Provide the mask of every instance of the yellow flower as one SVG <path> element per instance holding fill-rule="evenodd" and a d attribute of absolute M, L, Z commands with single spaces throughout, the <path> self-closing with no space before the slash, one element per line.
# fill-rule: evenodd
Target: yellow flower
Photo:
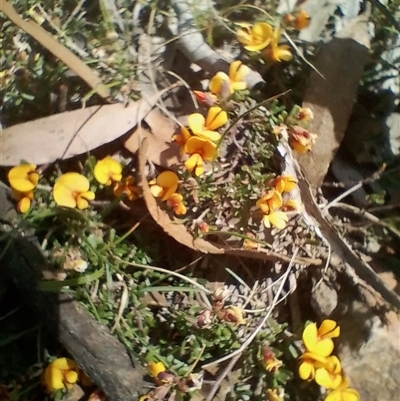
<path fill-rule="evenodd" d="M 189 159 L 185 163 L 186 168 L 190 172 L 195 171 L 196 176 L 201 176 L 204 172 L 203 161 L 212 161 L 218 154 L 218 148 L 214 143 L 209 140 L 204 139 L 200 137 L 192 137 L 185 143 L 185 152 L 190 155 Z"/>
<path fill-rule="evenodd" d="M 66 388 L 71 389 L 78 379 L 78 367 L 75 362 L 70 359 L 66 358 L 58 358 L 48 365 L 44 373 L 44 381 L 48 392 L 52 392 L 56 390 L 60 390 Z"/>
<path fill-rule="evenodd" d="M 268 389 L 266 393 L 266 399 L 269 401 L 284 401 L 284 392 L 282 388 L 276 389 L 278 388 L 273 388 L 275 389 Z"/>
<path fill-rule="evenodd" d="M 274 31 L 270 46 L 265 52 L 266 56 L 272 60 L 277 62 L 286 61 L 290 61 L 293 56 L 288 45 L 279 45 L 279 41 L 281 36 L 281 28 L 275 28 Z"/>
<path fill-rule="evenodd" d="M 274 210 L 279 208 L 281 207 L 283 202 L 282 198 L 281 193 L 274 189 L 271 189 L 256 202 L 256 206 L 258 206 L 264 214 L 268 214 Z"/>
<path fill-rule="evenodd" d="M 128 200 L 132 201 L 137 199 L 141 193 L 141 189 L 139 187 L 135 186 L 135 178 L 132 176 L 127 176 L 120 181 L 116 183 L 113 189 L 113 192 L 116 197 L 122 196 L 124 193 L 128 199 Z"/>
<path fill-rule="evenodd" d="M 182 153 L 180 154 L 184 153 L 184 148 L 187 141 L 191 136 L 190 132 L 189 131 L 186 127 L 182 126 L 179 128 L 180 132 L 173 135 L 172 140 L 173 141 L 177 143 L 181 146 L 180 152 Z"/>
<path fill-rule="evenodd" d="M 36 165 L 32 164 L 21 164 L 10 169 L 8 173 L 8 180 L 10 184 L 11 188 L 19 192 L 26 193 L 35 189 L 38 183 L 39 179 L 39 174 L 36 170 Z"/>
<path fill-rule="evenodd" d="M 316 364 L 318 363 L 322 364 L 326 364 L 326 358 L 320 356 L 320 355 L 308 352 L 306 352 L 300 356 L 301 361 L 302 361 L 299 367 L 299 375 L 301 379 L 309 381 L 313 380 L 315 378 L 316 370 Z"/>
<path fill-rule="evenodd" d="M 317 136 L 314 134 L 312 134 L 307 130 L 299 126 L 292 126 L 290 133 L 290 144 L 293 149 L 300 153 L 305 153 L 309 151 L 315 142 Z"/>
<path fill-rule="evenodd" d="M 288 216 L 282 211 L 276 210 L 278 211 L 273 211 L 268 214 L 264 214 L 263 219 L 263 223 L 266 228 L 271 228 L 269 227 L 273 226 L 278 229 L 284 229 L 288 221 Z"/>
<path fill-rule="evenodd" d="M 317 384 L 328 389 L 335 390 L 339 388 L 343 380 L 343 376 L 341 374 L 341 364 L 338 358 L 334 356 L 327 357 L 325 363 L 315 365 L 316 369 L 315 374 L 315 380 Z"/>
<path fill-rule="evenodd" d="M 89 205 L 88 201 L 95 198 L 94 192 L 90 191 L 90 184 L 88 179 L 84 176 L 75 172 L 71 172 L 61 175 L 56 181 L 53 190 L 53 196 L 57 205 L 71 208 L 86 209 Z"/>
<path fill-rule="evenodd" d="M 218 132 L 214 131 L 227 123 L 228 119 L 227 113 L 217 106 L 212 106 L 208 111 L 206 119 L 205 117 L 199 113 L 194 113 L 189 115 L 188 120 L 188 124 L 193 133 L 198 136 L 211 141 L 217 141 L 222 137 Z"/>
<path fill-rule="evenodd" d="M 333 391 L 329 392 L 324 401 L 358 401 L 360 400 L 360 396 L 358 392 L 357 391 L 353 389 L 348 387 L 349 383 L 347 379 L 343 378 L 341 385 L 338 388 Z"/>
<path fill-rule="evenodd" d="M 230 307 L 220 310 L 217 314 L 220 320 L 231 322 L 237 325 L 245 324 L 246 322 L 244 318 L 243 317 L 243 310 L 238 307 L 234 306 L 230 306 Z"/>
<path fill-rule="evenodd" d="M 284 192 L 289 192 L 293 190 L 295 188 L 297 184 L 297 179 L 289 175 L 281 175 L 279 176 L 278 176 L 269 183 L 270 186 L 273 187 L 281 194 Z"/>
<path fill-rule="evenodd" d="M 272 39 L 273 35 L 273 30 L 271 25 L 265 22 L 258 22 L 253 25 L 245 23 L 240 23 L 239 25 L 241 28 L 236 31 L 237 35 L 237 40 L 244 45 L 244 49 L 251 51 L 258 52 L 263 49 L 269 45 Z"/>
<path fill-rule="evenodd" d="M 178 187 L 178 183 L 179 179 L 175 173 L 171 171 L 164 171 L 163 173 L 159 174 L 154 183 L 152 181 L 150 184 L 150 190 L 154 197 L 159 197 L 163 201 L 170 199 L 171 195 L 175 193 Z"/>
<path fill-rule="evenodd" d="M 327 319 L 323 321 L 318 329 L 315 323 L 311 323 L 306 326 L 303 332 L 302 338 L 305 346 L 308 352 L 319 355 L 323 357 L 328 357 L 332 352 L 334 348 L 334 344 L 331 338 L 337 338 L 340 334 L 340 328 L 335 321 Z"/>
<path fill-rule="evenodd" d="M 209 88 L 210 91 L 216 94 L 221 94 L 224 88 L 224 85 L 227 86 L 227 92 L 231 95 L 234 91 L 243 90 L 247 88 L 247 83 L 242 79 L 249 73 L 250 69 L 239 60 L 236 60 L 230 64 L 229 72 L 229 76 L 223 72 L 219 72 L 215 75 L 214 75 L 210 81 Z"/>
<path fill-rule="evenodd" d="M 165 367 L 163 363 L 161 362 L 155 362 L 151 361 L 148 366 L 148 370 L 149 372 L 156 384 L 160 385 L 174 382 L 175 378 L 175 376 L 167 372 Z"/>
<path fill-rule="evenodd" d="M 122 178 L 122 166 L 120 163 L 109 156 L 108 156 L 103 159 L 97 162 L 94 167 L 94 176 L 99 183 L 104 185 L 109 186 L 114 182 L 119 182 Z"/>
<path fill-rule="evenodd" d="M 292 199 L 288 199 L 284 201 L 281 207 L 281 210 L 285 212 L 290 211 L 297 211 L 299 210 L 299 206 L 296 200 Z"/>
<path fill-rule="evenodd" d="M 20 213 L 24 214 L 30 209 L 31 203 L 31 202 L 34 198 L 34 193 L 32 189 L 32 191 L 24 192 L 20 192 L 12 188 L 11 190 L 11 194 L 12 198 L 18 202 L 17 205 L 17 209 Z"/>
<path fill-rule="evenodd" d="M 180 215 L 182 215 L 186 214 L 186 207 L 183 203 L 183 197 L 182 195 L 177 193 L 173 193 L 167 200 L 167 204 L 170 208 L 174 210 L 175 214 Z"/>
<path fill-rule="evenodd" d="M 262 352 L 262 361 L 263 365 L 266 370 L 267 371 L 272 373 L 277 371 L 283 364 L 282 360 L 277 359 L 276 356 L 272 350 L 268 347 L 263 347 Z"/>
<path fill-rule="evenodd" d="M 279 229 L 283 229 L 288 221 L 288 217 L 283 211 L 275 210 L 282 206 L 283 202 L 281 194 L 277 190 L 274 189 L 270 190 L 262 197 L 256 202 L 256 206 L 260 208 L 263 214 L 263 222 L 265 226 L 270 229 L 271 225 Z"/>

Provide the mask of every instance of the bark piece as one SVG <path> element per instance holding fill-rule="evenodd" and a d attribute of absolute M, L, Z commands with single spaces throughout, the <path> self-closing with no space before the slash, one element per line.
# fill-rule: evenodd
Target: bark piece
<path fill-rule="evenodd" d="M 47 263 L 44 256 L 33 242 L 26 238 L 14 237 L 1 263 L 3 272 L 10 273 L 26 302 L 35 307 L 39 318 L 51 334 L 57 336 L 76 362 L 105 393 L 110 401 L 137 401 L 140 394 L 146 393 L 144 377 L 146 373 L 137 361 L 132 360 L 125 348 L 110 332 L 108 328 L 99 324 L 68 294 L 45 293 L 38 290 L 37 281 L 41 276 L 41 271 L 46 268 Z M 1 201 L 6 202 L 4 195 L 4 189 L 0 188 Z M 8 243 L 6 238 L 3 244 Z"/>
<path fill-rule="evenodd" d="M 312 108 L 314 115 L 314 119 L 309 130 L 319 135 L 311 153 L 298 156 L 299 163 L 307 180 L 314 189 L 319 188 L 326 174 L 330 164 L 343 138 L 352 110 L 358 86 L 363 72 L 364 66 L 368 60 L 369 36 L 367 32 L 367 20 L 366 16 L 360 16 L 349 23 L 340 33 L 340 37 L 336 37 L 330 42 L 322 46 L 316 58 L 314 65 L 324 78 L 313 71 L 310 77 L 309 86 L 305 94 L 303 106 Z"/>

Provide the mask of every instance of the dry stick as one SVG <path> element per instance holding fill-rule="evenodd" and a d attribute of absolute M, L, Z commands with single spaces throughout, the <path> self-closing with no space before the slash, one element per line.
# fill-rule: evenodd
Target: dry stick
<path fill-rule="evenodd" d="M 211 74 L 215 74 L 219 71 L 227 71 L 233 59 L 223 60 L 220 55 L 205 42 L 201 33 L 197 30 L 194 19 L 186 0 L 170 0 L 170 3 L 176 14 L 178 19 L 178 31 L 179 37 L 176 42 L 179 50 L 192 62 L 196 63 L 203 69 Z M 265 83 L 260 74 L 255 71 L 250 71 L 250 73 L 244 78 L 250 90 L 257 85 Z"/>
<path fill-rule="evenodd" d="M 220 384 L 224 378 L 228 375 L 235 364 L 249 344 L 250 344 L 261 330 L 270 316 L 272 312 L 275 307 L 279 302 L 279 298 L 282 292 L 284 284 L 285 284 L 290 272 L 293 265 L 294 260 L 298 252 L 299 248 L 296 248 L 293 255 L 286 272 L 285 272 L 281 281 L 282 281 L 274 297 L 273 302 L 265 316 L 261 319 L 258 325 L 244 342 L 241 347 L 230 354 L 215 361 L 211 363 L 202 366 L 202 370 L 208 367 L 222 362 L 229 359 L 232 359 L 228 366 L 221 374 L 218 378 L 207 397 L 205 401 L 212 401 L 213 397 L 218 390 Z"/>
<path fill-rule="evenodd" d="M 383 221 L 374 215 L 366 211 L 354 206 L 348 204 L 342 203 L 335 203 L 334 207 L 345 209 L 349 210 L 356 214 L 358 214 L 374 223 L 374 224 L 379 225 L 386 228 L 399 238 L 400 238 L 400 231 L 395 228 L 391 225 L 390 224 Z"/>
<path fill-rule="evenodd" d="M 350 188 L 334 199 L 330 202 L 325 205 L 321 208 L 322 212 L 327 210 L 331 207 L 335 205 L 350 194 L 356 191 L 361 188 L 364 184 L 366 184 L 370 183 L 379 179 L 386 168 L 386 164 L 383 164 L 379 169 L 378 171 L 377 171 L 371 176 L 357 182 L 357 184 Z"/>

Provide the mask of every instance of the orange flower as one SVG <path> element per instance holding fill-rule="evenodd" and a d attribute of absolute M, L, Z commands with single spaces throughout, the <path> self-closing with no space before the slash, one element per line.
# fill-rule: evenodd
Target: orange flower
<path fill-rule="evenodd" d="M 288 45 L 279 45 L 279 41 L 281 36 L 281 28 L 275 28 L 274 31 L 270 46 L 265 53 L 267 57 L 276 62 L 286 61 L 290 61 L 293 56 Z"/>
<path fill-rule="evenodd" d="M 220 140 L 221 136 L 216 130 L 227 123 L 228 119 L 227 113 L 217 106 L 212 106 L 208 111 L 206 119 L 205 117 L 199 113 L 194 113 L 189 115 L 188 120 L 188 124 L 194 135 L 196 135 L 207 140 L 216 142 Z"/>
<path fill-rule="evenodd" d="M 267 371 L 272 373 L 277 371 L 283 364 L 282 360 L 277 359 L 275 354 L 269 347 L 265 346 L 262 350 L 262 361 L 263 365 L 266 370 Z"/>
<path fill-rule="evenodd" d="M 281 207 L 283 203 L 281 193 L 274 189 L 271 189 L 256 202 L 256 206 L 258 206 L 264 214 L 268 214 L 272 211 Z"/>
<path fill-rule="evenodd" d="M 180 132 L 177 133 L 173 135 L 172 140 L 173 141 L 179 144 L 181 148 L 180 150 L 181 154 L 184 153 L 184 147 L 187 141 L 191 136 L 190 132 L 189 131 L 186 127 L 182 126 L 181 126 L 179 130 Z"/>
<path fill-rule="evenodd" d="M 182 195 L 177 193 L 173 193 L 167 200 L 167 204 L 170 208 L 174 210 L 175 214 L 179 215 L 183 215 L 187 213 L 186 207 L 183 203 L 183 197 Z"/>
<path fill-rule="evenodd" d="M 273 187 L 281 194 L 284 192 L 290 192 L 296 187 L 297 183 L 297 179 L 289 175 L 279 175 L 268 184 L 272 187 Z"/>
<path fill-rule="evenodd" d="M 218 154 L 218 148 L 212 141 L 204 139 L 200 137 L 192 137 L 185 143 L 185 152 L 190 155 L 189 159 L 185 163 L 186 168 L 190 172 L 195 171 L 196 176 L 201 176 L 204 172 L 204 161 L 212 161 Z"/>
<path fill-rule="evenodd" d="M 295 13 L 294 26 L 297 30 L 299 30 L 304 29 L 310 25 L 311 19 L 307 12 L 304 10 L 299 10 Z"/>
<path fill-rule="evenodd" d="M 211 93 L 194 90 L 195 91 L 193 91 L 197 100 L 202 103 L 209 107 L 214 106 L 218 103 L 218 101 L 217 96 Z"/>
<path fill-rule="evenodd" d="M 224 89 L 226 85 L 228 94 L 232 94 L 234 91 L 243 90 L 247 88 L 247 83 L 242 79 L 249 73 L 250 69 L 239 60 L 236 60 L 230 64 L 229 72 L 229 76 L 223 72 L 219 72 L 210 79 L 209 90 L 214 93 L 221 95 Z"/>
<path fill-rule="evenodd" d="M 155 182 L 150 182 L 150 190 L 154 197 L 159 197 L 163 201 L 170 199 L 171 195 L 175 193 L 178 186 L 179 177 L 175 173 L 171 171 L 166 171 L 160 174 L 159 174 Z"/>
<path fill-rule="evenodd" d="M 239 23 L 240 29 L 236 30 L 237 36 L 237 40 L 244 45 L 245 49 L 250 51 L 259 52 L 270 44 L 273 36 L 273 30 L 271 25 L 265 22 L 258 22 L 253 25 L 245 23 Z"/>
<path fill-rule="evenodd" d="M 141 194 L 141 190 L 139 187 L 135 186 L 135 178 L 132 176 L 127 176 L 120 181 L 116 183 L 113 189 L 113 192 L 116 197 L 122 196 L 123 194 L 131 201 L 138 199 L 138 198 Z"/>
<path fill-rule="evenodd" d="M 314 134 L 312 134 L 307 130 L 299 126 L 292 126 L 290 133 L 290 144 L 293 149 L 300 153 L 305 153 L 311 150 L 312 145 L 314 144 L 317 136 Z"/>

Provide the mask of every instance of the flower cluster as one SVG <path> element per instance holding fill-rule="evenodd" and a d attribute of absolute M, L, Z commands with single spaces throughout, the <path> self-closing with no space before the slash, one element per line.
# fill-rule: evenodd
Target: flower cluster
<path fill-rule="evenodd" d="M 333 401 L 337 400 L 348 401 L 359 401 L 359 395 L 357 391 L 349 387 L 349 382 L 343 373 L 340 361 L 337 356 L 332 355 L 334 348 L 333 338 L 339 337 L 340 333 L 340 328 L 334 320 L 325 319 L 317 329 L 316 323 L 310 323 L 305 327 L 302 337 L 306 351 L 300 357 L 299 376 L 304 380 L 310 381 L 313 380 L 319 385 L 327 389 L 329 391 L 324 401 Z"/>
<path fill-rule="evenodd" d="M 286 225 L 288 221 L 288 217 L 285 211 L 297 210 L 297 206 L 295 201 L 287 197 L 287 194 L 295 188 L 297 184 L 297 180 L 293 177 L 288 175 L 280 175 L 269 183 L 270 189 L 261 198 L 257 200 L 256 205 L 261 211 L 263 215 L 262 220 L 266 228 L 273 226 L 279 229 L 283 229 Z"/>
<path fill-rule="evenodd" d="M 236 32 L 238 41 L 243 44 L 245 49 L 252 52 L 260 52 L 264 50 L 262 54 L 264 56 L 275 62 L 290 61 L 293 56 L 288 45 L 284 44 L 279 44 L 282 33 L 282 30 L 279 26 L 274 28 L 269 24 L 265 22 L 258 22 L 254 24 L 239 23 L 239 28 Z"/>
<path fill-rule="evenodd" d="M 174 172 L 170 171 L 165 171 L 158 175 L 156 179 L 149 182 L 150 186 L 150 190 L 154 197 L 159 198 L 163 201 L 166 201 L 167 205 L 178 215 L 182 215 L 186 214 L 186 207 L 183 202 L 183 196 L 177 192 L 179 178 Z"/>
<path fill-rule="evenodd" d="M 308 128 L 313 118 L 313 113 L 311 108 L 295 106 L 291 111 L 285 121 L 286 123 L 275 126 L 273 130 L 274 134 L 278 137 L 282 136 L 284 138 L 288 140 L 292 148 L 299 153 L 306 153 L 310 151 L 316 140 L 317 136 L 316 134 L 309 132 Z"/>
<path fill-rule="evenodd" d="M 55 203 L 59 206 L 70 208 L 77 208 L 81 210 L 85 209 L 89 207 L 89 202 L 95 199 L 95 194 L 87 177 L 77 172 L 67 172 L 58 177 L 55 181 L 52 192 Z M 126 177 L 122 177 L 122 165 L 117 161 L 108 156 L 103 159 L 98 161 L 94 167 L 94 176 L 97 182 L 105 186 L 109 186 L 114 185 L 113 192 L 116 197 L 125 196 L 130 200 L 136 200 L 140 195 L 141 191 L 135 184 L 135 178 L 130 175 Z M 12 197 L 17 201 L 17 210 L 21 213 L 25 213 L 30 209 L 35 189 L 39 186 L 40 173 L 37 169 L 36 165 L 25 163 L 10 169 L 8 173 L 8 180 L 10 184 Z"/>
<path fill-rule="evenodd" d="M 65 357 L 61 357 L 54 360 L 48 365 L 43 373 L 42 378 L 43 385 L 45 386 L 48 393 L 53 393 L 59 391 L 71 390 L 75 383 L 80 382 L 84 386 L 91 386 L 92 382 L 88 376 L 78 366 L 73 360 Z"/>

